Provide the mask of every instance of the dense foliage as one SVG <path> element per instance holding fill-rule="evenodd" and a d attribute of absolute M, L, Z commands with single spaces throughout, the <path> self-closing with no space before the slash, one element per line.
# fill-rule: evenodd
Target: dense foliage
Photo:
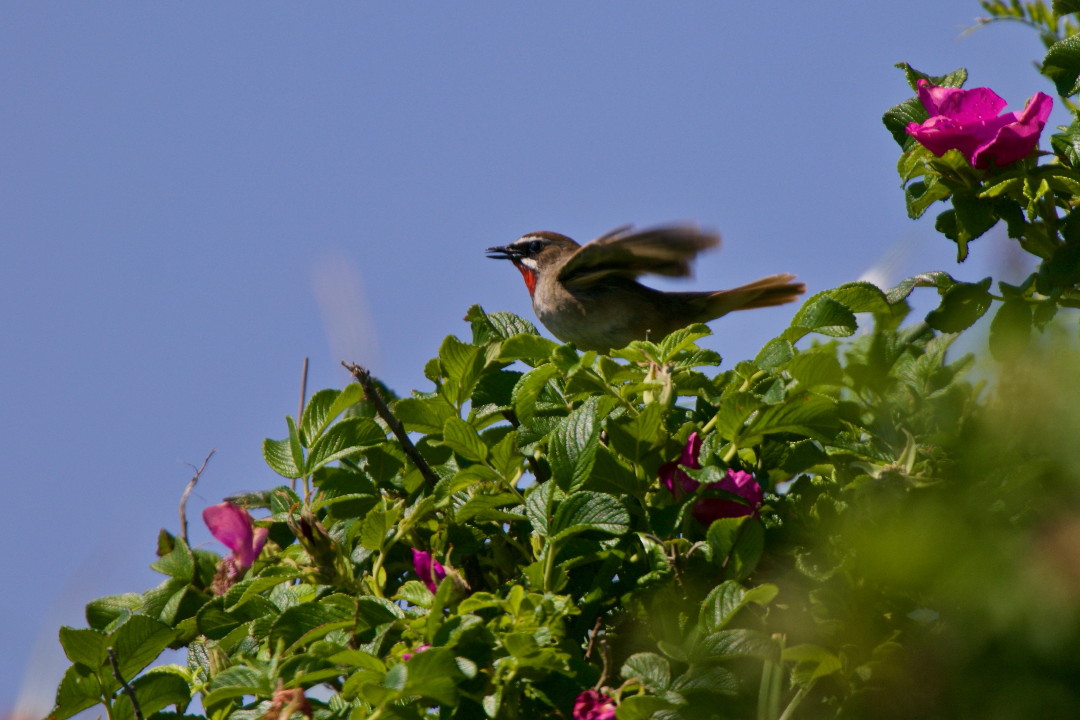
<path fill-rule="evenodd" d="M 87 606 L 87 628 L 62 628 L 59 638 L 72 664 L 61 683 L 53 716 L 59 720 L 98 705 L 114 720 L 182 716 L 240 720 L 301 714 L 321 720 L 376 718 L 825 718 L 1068 717 L 1080 703 L 1080 442 L 1080 359 L 1074 339 L 1080 276 L 1080 119 L 1048 140 L 1053 153 L 1033 152 L 1003 167 L 975 168 L 960 146 L 935 156 L 907 128 L 933 119 L 916 97 L 889 110 L 884 121 L 903 149 L 899 167 L 912 217 L 945 202 L 937 225 L 965 257 L 970 243 L 999 222 L 1039 264 L 1023 284 L 963 283 L 940 271 L 918 275 L 887 291 L 855 282 L 809 297 L 785 330 L 750 360 L 721 371 L 721 356 L 696 344 L 709 330 L 699 325 L 603 356 L 546 340 L 521 317 L 470 308 L 466 337 L 448 336 L 424 371 L 433 388 L 398 399 L 356 368 L 358 384 L 314 393 L 283 439 L 264 442 L 265 461 L 288 483 L 207 510 L 207 522 L 233 553 L 223 559 L 163 530 L 153 567 L 165 577 L 156 589 L 98 599 Z M 1068 105 L 1080 88 L 1080 36 L 1064 16 L 1080 6 L 984 2 L 989 13 L 1037 26 L 1049 49 L 1042 67 Z M 904 66 L 911 87 L 959 88 L 966 72 L 933 77 Z M 910 294 L 937 291 L 941 303 L 922 320 L 910 318 Z M 187 664 L 150 666 L 166 648 L 186 648 Z M 993 308 L 988 339 L 969 327 Z M 982 147 L 996 141 L 980 129 Z"/>

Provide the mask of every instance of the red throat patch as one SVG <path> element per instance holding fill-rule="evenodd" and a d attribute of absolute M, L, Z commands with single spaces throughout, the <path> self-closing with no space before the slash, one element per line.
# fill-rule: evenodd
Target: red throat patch
<path fill-rule="evenodd" d="M 517 268 L 523 276 L 525 283 L 530 294 L 532 296 L 536 287 L 537 277 L 536 273 L 531 269 L 520 263 L 514 263 Z"/>

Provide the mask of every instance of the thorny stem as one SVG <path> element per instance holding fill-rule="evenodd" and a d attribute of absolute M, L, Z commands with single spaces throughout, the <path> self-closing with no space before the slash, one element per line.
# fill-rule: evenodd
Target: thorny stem
<path fill-rule="evenodd" d="M 114 677 L 121 685 L 124 692 L 130 699 L 132 706 L 135 720 L 144 720 L 144 716 L 136 696 L 135 692 L 120 672 L 115 650 L 114 648 L 109 647 L 107 652 Z"/>
<path fill-rule="evenodd" d="M 381 419 L 386 423 L 400 443 L 404 452 L 413 462 L 430 487 L 434 488 L 439 479 L 412 442 L 399 420 L 394 416 L 380 394 L 368 370 L 356 364 L 342 361 L 342 365 L 350 371 L 363 388 L 366 399 L 374 406 Z"/>

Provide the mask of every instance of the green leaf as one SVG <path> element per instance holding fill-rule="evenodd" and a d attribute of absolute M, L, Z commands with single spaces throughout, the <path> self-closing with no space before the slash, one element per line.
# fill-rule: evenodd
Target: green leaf
<path fill-rule="evenodd" d="M 780 647 L 769 635 L 753 630 L 741 628 L 718 631 L 707 635 L 696 643 L 689 654 L 693 662 L 715 662 L 736 657 L 752 657 L 762 660 L 777 662 L 780 658 Z"/>
<path fill-rule="evenodd" d="M 264 460 L 272 470 L 283 477 L 291 479 L 302 477 L 304 473 L 302 469 L 303 462 L 298 466 L 293 453 L 293 447 L 289 438 L 281 440 L 264 439 L 262 448 Z M 289 422 L 293 423 L 290 417 Z"/>
<path fill-rule="evenodd" d="M 391 622 L 404 616 L 404 612 L 396 605 L 388 600 L 371 596 L 362 596 L 357 599 L 356 617 L 357 621 L 357 632 L 359 632 Z"/>
<path fill-rule="evenodd" d="M 469 423 L 457 417 L 452 417 L 447 419 L 442 432 L 443 436 L 442 443 L 466 459 L 475 462 L 485 462 L 488 456 L 488 448 L 476 431 Z"/>
<path fill-rule="evenodd" d="M 616 710 L 616 720 L 649 720 L 654 717 L 657 712 L 671 708 L 672 704 L 663 698 L 647 695 L 633 695 L 622 699 Z"/>
<path fill-rule="evenodd" d="M 928 208 L 936 202 L 949 198 L 951 194 L 949 187 L 936 176 L 930 176 L 927 180 L 908 183 L 904 190 L 906 210 L 911 219 L 921 218 Z M 919 151 L 928 152 L 920 146 Z"/>
<path fill-rule="evenodd" d="M 805 388 L 810 389 L 822 386 L 841 386 L 844 381 L 844 371 L 835 355 L 823 350 L 802 352 L 792 358 L 788 364 L 787 369 L 791 376 Z"/>
<path fill-rule="evenodd" d="M 308 459 L 308 469 L 309 474 L 332 462 L 348 457 L 357 455 L 365 447 L 386 441 L 386 434 L 380 425 L 370 418 L 360 417 L 352 417 L 337 422 L 319 437 L 311 449 Z"/>
<path fill-rule="evenodd" d="M 541 392 L 551 379 L 559 374 L 558 368 L 553 364 L 544 364 L 527 373 L 520 378 L 512 393 L 512 399 L 516 416 L 523 423 L 528 423 L 535 417 L 537 400 Z"/>
<path fill-rule="evenodd" d="M 916 275 L 905 279 L 889 290 L 886 294 L 887 299 L 890 304 L 896 304 L 908 297 L 915 287 L 936 287 L 940 289 L 946 289 L 958 283 L 949 274 L 939 271 L 933 271 Z"/>
<path fill-rule="evenodd" d="M 610 444 L 618 452 L 633 463 L 638 463 L 647 455 L 662 445 L 668 437 L 663 426 L 663 410 L 659 404 L 647 404 L 637 416 L 625 415 L 613 422 L 608 422 L 607 431 Z"/>
<path fill-rule="evenodd" d="M 440 395 L 423 398 L 416 397 L 408 398 L 403 398 L 394 403 L 392 410 L 394 415 L 405 427 L 409 432 L 441 433 L 447 419 L 458 416 L 457 410 Z"/>
<path fill-rule="evenodd" d="M 526 497 L 525 508 L 526 514 L 532 526 L 533 533 L 542 538 L 547 537 L 551 534 L 550 527 L 551 518 L 553 514 L 553 508 L 560 492 L 553 482 L 547 482 L 533 487 Z"/>
<path fill-rule="evenodd" d="M 778 592 L 777 586 L 769 584 L 762 585 L 749 590 L 744 588 L 736 582 L 729 580 L 714 588 L 702 603 L 699 622 L 704 632 L 711 633 L 721 630 L 732 621 L 738 612 L 747 605 L 751 603 L 766 605 L 774 599 Z"/>
<path fill-rule="evenodd" d="M 991 297 L 988 291 L 992 279 L 988 277 L 977 283 L 957 283 L 945 291 L 939 307 L 926 315 L 926 323 L 933 328 L 942 332 L 953 333 L 959 332 L 969 327 L 987 311 L 991 302 Z"/>
<path fill-rule="evenodd" d="M 86 606 L 86 617 L 89 627 L 101 630 L 123 615 L 129 614 L 137 610 L 142 604 L 142 597 L 135 593 L 124 593 L 126 594 L 111 595 L 90 601 Z"/>
<path fill-rule="evenodd" d="M 559 345 L 553 341 L 532 333 L 523 333 L 512 336 L 503 341 L 498 360 L 502 362 L 511 362 L 515 360 L 528 360 L 539 361 L 548 358 Z"/>
<path fill-rule="evenodd" d="M 351 621 L 355 611 L 355 600 L 340 593 L 334 593 L 316 602 L 307 602 L 285 609 L 272 624 L 269 638 L 272 646 L 279 642 L 283 643 L 283 648 L 290 649 L 311 633 L 315 633 L 329 625 L 333 626 L 344 621 Z M 314 638 L 306 637 L 307 642 Z"/>
<path fill-rule="evenodd" d="M 989 345 L 994 358 L 1000 362 L 1009 362 L 1018 358 L 1028 346 L 1032 332 L 1033 312 L 1031 304 L 1020 298 L 1005 300 L 991 321 Z"/>
<path fill-rule="evenodd" d="M 1053 13 L 1058 16 L 1080 12 L 1080 0 L 1053 0 L 1052 5 Z"/>
<path fill-rule="evenodd" d="M 671 678 L 671 671 L 670 664 L 667 659 L 657 654 L 649 652 L 641 652 L 630 656 L 621 667 L 620 674 L 625 680 L 640 679 L 647 689 L 656 692 L 668 689 Z"/>
<path fill-rule="evenodd" d="M 190 687 L 184 677 L 167 669 L 155 668 L 143 675 L 133 679 L 126 678 L 134 691 L 144 718 L 148 718 L 172 704 L 181 708 L 186 707 L 190 700 Z M 111 714 L 111 720 L 135 720 L 135 714 L 130 698 L 126 692 L 120 692 Z"/>
<path fill-rule="evenodd" d="M 559 505 L 552 522 L 551 531 L 557 541 L 572 535 L 588 531 L 595 531 L 613 535 L 622 535 L 629 530 L 630 516 L 623 503 L 613 496 L 604 493 L 581 491 L 571 495 Z"/>
<path fill-rule="evenodd" d="M 300 427 L 301 438 L 305 445 L 310 448 L 329 424 L 349 407 L 363 400 L 363 389 L 356 383 L 348 385 L 344 390 L 328 389 L 321 390 L 313 394 L 304 407 Z"/>
<path fill-rule="evenodd" d="M 791 342 L 783 337 L 779 337 L 772 340 L 767 343 L 758 354 L 753 361 L 756 366 L 766 370 L 779 368 L 792 359 L 795 354 L 795 350 Z"/>
<path fill-rule="evenodd" d="M 180 538 L 173 538 L 172 550 L 155 561 L 150 566 L 153 570 L 176 579 L 186 584 L 193 582 L 196 567 L 194 555 L 187 544 Z"/>
<path fill-rule="evenodd" d="M 481 344 L 493 339 L 506 339 L 515 335 L 525 333 L 538 335 L 539 333 L 534 325 L 528 321 L 512 313 L 504 312 L 485 313 L 481 306 L 473 305 L 468 310 L 464 319 L 472 324 L 474 343 Z"/>
<path fill-rule="evenodd" d="M 811 331 L 830 336 L 841 337 L 853 334 L 857 327 L 857 322 L 852 311 L 842 303 L 825 293 L 819 293 L 808 300 L 795 315 L 788 330 L 782 336 L 792 343 Z"/>
<path fill-rule="evenodd" d="M 753 572 L 764 550 L 764 529 L 760 521 L 751 515 L 738 518 L 722 518 L 715 520 L 710 524 L 706 536 L 712 552 L 713 560 L 723 568 L 727 576 L 737 579 L 745 578 Z"/>
<path fill-rule="evenodd" d="M 103 690 L 95 672 L 83 665 L 77 664 L 69 667 L 64 674 L 57 691 L 55 707 L 49 717 L 58 720 L 64 720 L 88 708 L 95 706 L 101 702 Z"/>
<path fill-rule="evenodd" d="M 445 338 L 439 350 L 439 359 L 445 381 L 442 393 L 456 407 L 461 407 L 469 398 L 485 366 L 485 357 L 480 347 L 463 342 L 451 334 Z"/>
<path fill-rule="evenodd" d="M 548 446 L 548 456 L 554 481 L 564 490 L 571 490 L 580 487 L 588 478 L 593 466 L 600 434 L 600 397 L 593 396 L 573 411 L 559 424 L 551 435 Z"/>
<path fill-rule="evenodd" d="M 405 676 L 400 688 L 403 695 L 418 695 L 429 698 L 446 706 L 451 706 L 457 703 L 457 689 L 456 682 L 464 677 L 452 653 L 447 648 L 432 648 L 415 654 L 407 662 L 392 669 L 401 667 L 405 668 Z M 387 675 L 387 685 L 391 685 L 389 674 Z"/>
<path fill-rule="evenodd" d="M 808 644 L 801 644 L 782 649 L 781 657 L 783 661 L 797 663 L 791 677 L 796 684 L 807 685 L 820 678 L 841 671 L 843 666 L 841 660 L 834 654 L 819 646 Z"/>
<path fill-rule="evenodd" d="M 107 660 L 108 641 L 106 635 L 98 630 L 75 628 L 64 626 L 59 630 L 59 638 L 65 654 L 72 663 L 79 663 L 92 670 L 96 670 L 103 666 Z"/>
<path fill-rule="evenodd" d="M 783 433 L 796 433 L 817 439 L 829 439 L 839 428 L 839 420 L 835 401 L 825 396 L 807 393 L 800 396 L 789 396 L 786 402 L 765 407 L 752 419 L 742 434 L 746 444 L 757 444 L 751 438 L 760 435 Z"/>
<path fill-rule="evenodd" d="M 1069 97 L 1080 91 L 1080 35 L 1072 35 L 1061 40 L 1050 47 L 1042 63 L 1041 72 L 1055 83 L 1058 94 L 1064 97 Z"/>
<path fill-rule="evenodd" d="M 115 650 L 120 673 L 124 678 L 132 678 L 161 654 L 174 640 L 176 633 L 166 625 L 145 615 L 133 615 L 109 635 L 109 643 Z"/>

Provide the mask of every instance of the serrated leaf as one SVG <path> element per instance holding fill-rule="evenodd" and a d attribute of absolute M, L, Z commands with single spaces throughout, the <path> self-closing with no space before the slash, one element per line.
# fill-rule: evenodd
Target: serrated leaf
<path fill-rule="evenodd" d="M 663 698 L 647 695 L 633 695 L 628 697 L 624 697 L 617 707 L 616 714 L 616 720 L 649 720 L 655 717 L 658 712 L 671 708 L 672 704 Z"/>
<path fill-rule="evenodd" d="M 588 531 L 595 531 L 613 535 L 621 535 L 629 530 L 630 516 L 624 505 L 615 497 L 607 494 L 588 491 L 581 491 L 571 495 L 561 503 L 555 513 L 551 528 L 555 540 L 560 540 L 575 534 Z"/>
<path fill-rule="evenodd" d="M 365 447 L 386 441 L 385 432 L 380 425 L 370 418 L 360 417 L 352 417 L 337 422 L 321 435 L 311 449 L 308 459 L 308 470 L 309 474 L 334 461 L 359 454 Z"/>
<path fill-rule="evenodd" d="M 766 584 L 748 590 L 734 581 L 729 580 L 714 588 L 702 603 L 699 622 L 704 632 L 711 633 L 721 630 L 732 621 L 740 610 L 750 603 L 765 605 L 772 601 L 778 592 L 776 585 Z"/>
<path fill-rule="evenodd" d="M 442 443 L 466 459 L 475 462 L 484 462 L 488 456 L 488 448 L 476 431 L 469 423 L 457 417 L 452 417 L 447 419 L 442 431 Z"/>
<path fill-rule="evenodd" d="M 88 625 L 92 628 L 102 630 L 120 616 L 134 612 L 142 605 L 142 597 L 135 593 L 124 593 L 126 594 L 111 595 L 90 601 L 86 606 L 85 612 Z"/>
<path fill-rule="evenodd" d="M 969 327 L 985 313 L 989 307 L 992 299 L 988 290 L 992 279 L 988 277 L 977 283 L 957 283 L 946 290 L 939 306 L 926 315 L 926 323 L 938 331 L 949 333 L 959 332 Z"/>
<path fill-rule="evenodd" d="M 767 370 L 779 368 L 792 359 L 795 354 L 795 350 L 791 342 L 782 337 L 778 337 L 768 342 L 762 349 L 755 358 L 753 362 L 758 367 Z"/>
<path fill-rule="evenodd" d="M 264 439 L 262 447 L 263 457 L 268 466 L 276 473 L 286 478 L 292 479 L 302 477 L 302 471 L 294 462 L 289 439 L 278 440 Z"/>
<path fill-rule="evenodd" d="M 626 659 L 620 670 L 621 677 L 626 680 L 640 679 L 646 688 L 654 692 L 665 690 L 670 686 L 671 672 L 670 664 L 667 659 L 657 654 L 649 652 L 639 652 Z"/>
<path fill-rule="evenodd" d="M 817 439 L 829 439 L 839 427 L 839 420 L 835 401 L 823 395 L 806 394 L 801 396 L 789 396 L 784 403 L 764 407 L 749 423 L 743 433 L 744 437 L 781 433 L 797 433 Z"/>
<path fill-rule="evenodd" d="M 722 630 L 706 635 L 697 642 L 691 651 L 690 656 L 694 662 L 715 662 L 736 657 L 752 657 L 768 661 L 777 662 L 780 658 L 780 648 L 776 641 L 763 633 L 745 628 Z"/>
<path fill-rule="evenodd" d="M 109 635 L 109 644 L 115 651 L 120 673 L 124 678 L 132 678 L 161 654 L 171 643 L 176 635 L 175 631 L 159 621 L 144 615 L 133 615 Z"/>
<path fill-rule="evenodd" d="M 58 720 L 64 720 L 88 708 L 95 706 L 101 702 L 103 690 L 97 676 L 94 671 L 82 665 L 71 665 L 66 671 L 58 687 L 55 706 L 49 717 Z"/>
<path fill-rule="evenodd" d="M 286 649 L 292 648 L 310 634 L 328 626 L 336 626 L 343 621 L 350 625 L 355 612 L 355 601 L 351 598 L 339 593 L 330 595 L 317 602 L 307 602 L 285 609 L 274 621 L 270 630 L 270 642 L 272 647 L 280 641 Z"/>
<path fill-rule="evenodd" d="M 480 347 L 463 342 L 451 334 L 445 338 L 439 350 L 439 361 L 445 380 L 441 393 L 456 407 L 461 407 L 469 398 L 485 366 L 485 357 Z"/>
<path fill-rule="evenodd" d="M 304 407 L 300 426 L 301 438 L 307 447 L 310 447 L 330 423 L 350 406 L 355 404 L 363 399 L 363 389 L 356 383 L 347 386 L 344 390 L 328 389 L 321 390 L 313 394 Z"/>
<path fill-rule="evenodd" d="M 843 666 L 841 660 L 834 654 L 822 647 L 809 644 L 800 644 L 783 649 L 781 656 L 783 661 L 797 663 L 792 674 L 793 679 L 797 684 L 806 685 L 818 679 L 840 671 Z"/>
<path fill-rule="evenodd" d="M 79 663 L 92 670 L 96 670 L 106 662 L 107 658 L 108 641 L 105 634 L 97 630 L 86 628 L 75 628 L 64 626 L 59 630 L 59 638 L 65 654 L 72 663 Z"/>
<path fill-rule="evenodd" d="M 516 360 L 530 360 L 537 361 L 547 359 L 559 345 L 553 341 L 532 333 L 521 333 L 510 337 L 503 341 L 498 358 L 500 362 L 510 362 Z"/>
<path fill-rule="evenodd" d="M 187 681 L 179 675 L 174 673 L 155 669 L 128 682 L 136 696 L 143 718 L 148 718 L 172 704 L 180 708 L 186 707 L 191 698 L 191 692 Z M 121 692 L 112 707 L 111 720 L 135 720 L 134 709 L 129 696 L 126 692 Z"/>
<path fill-rule="evenodd" d="M 797 355 L 791 359 L 786 369 L 796 381 L 806 389 L 811 389 L 822 385 L 831 386 L 839 386 L 843 384 L 844 376 L 843 369 L 838 359 L 832 354 L 823 350 L 811 350 Z"/>
<path fill-rule="evenodd" d="M 458 416 L 457 410 L 441 395 L 423 398 L 413 397 L 400 399 L 391 407 L 394 415 L 405 427 L 409 432 L 441 433 L 447 419 Z"/>
<path fill-rule="evenodd" d="M 760 520 L 751 515 L 738 518 L 720 518 L 710 523 L 706 536 L 712 552 L 714 562 L 723 568 L 727 576 L 736 579 L 743 579 L 753 572 L 764 550 L 764 529 Z"/>
<path fill-rule="evenodd" d="M 949 275 L 941 271 L 931 271 L 933 272 L 922 273 L 905 279 L 885 293 L 889 304 L 895 304 L 907 298 L 915 287 L 936 287 L 940 289 L 947 289 L 958 282 Z"/>
<path fill-rule="evenodd" d="M 547 482 L 533 487 L 526 497 L 525 508 L 526 514 L 533 528 L 533 533 L 542 538 L 548 536 L 553 509 L 561 493 L 553 482 Z"/>
<path fill-rule="evenodd" d="M 457 703 L 457 690 L 456 681 L 464 677 L 452 653 L 447 648 L 432 648 L 415 654 L 403 665 L 394 667 L 405 667 L 405 677 L 400 681 L 402 695 L 420 695 L 447 706 L 451 706 Z"/>
<path fill-rule="evenodd" d="M 663 412 L 661 406 L 655 403 L 646 405 L 637 416 L 624 416 L 617 421 L 608 423 L 607 432 L 611 447 L 633 463 L 637 463 L 648 454 L 662 445 L 667 436 L 663 428 Z"/>
<path fill-rule="evenodd" d="M 811 331 L 830 336 L 841 337 L 853 334 L 857 328 L 857 322 L 852 311 L 840 302 L 825 293 L 819 293 L 806 301 L 791 321 L 791 325 L 782 336 L 793 343 Z"/>
<path fill-rule="evenodd" d="M 536 403 L 541 392 L 551 379 L 559 374 L 558 368 L 553 364 L 544 364 L 527 373 L 521 377 L 515 386 L 512 395 L 514 411 L 518 419 L 523 423 L 529 423 L 536 414 Z"/>
<path fill-rule="evenodd" d="M 1055 83 L 1059 95 L 1066 97 L 1076 94 L 1080 88 L 1080 35 L 1072 35 L 1061 40 L 1050 47 L 1042 61 L 1041 72 Z"/>
<path fill-rule="evenodd" d="M 548 457 L 552 472 L 553 480 L 564 490 L 572 490 L 581 486 L 588 478 L 594 464 L 601 428 L 600 397 L 593 396 L 569 414 L 556 428 L 550 437 L 548 445 Z"/>

